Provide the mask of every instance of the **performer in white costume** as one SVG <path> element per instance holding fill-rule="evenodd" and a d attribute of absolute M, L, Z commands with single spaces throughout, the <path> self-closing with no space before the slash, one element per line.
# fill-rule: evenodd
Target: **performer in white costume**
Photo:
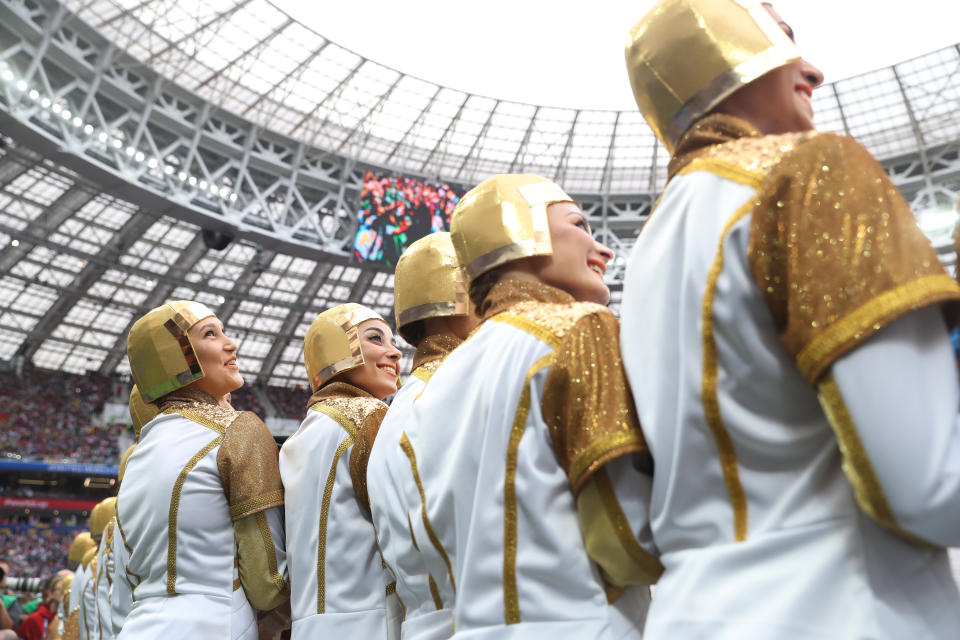
<path fill-rule="evenodd" d="M 101 583 L 107 583 L 107 573 L 104 568 L 111 565 L 110 556 L 112 528 L 110 524 L 114 518 L 116 497 L 109 497 L 97 504 L 91 512 L 90 523 L 91 536 L 97 543 L 95 557 L 89 566 L 90 572 L 81 594 L 79 619 L 81 640 L 99 640 L 100 636 L 98 609 L 98 593 Z"/>
<path fill-rule="evenodd" d="M 390 328 L 375 311 L 349 302 L 324 311 L 313 321 L 304 338 L 304 360 L 313 395 L 309 398 L 307 415 L 299 429 L 284 442 L 280 454 L 280 469 L 286 493 L 286 526 L 291 585 L 292 639 L 333 638 L 386 638 L 388 633 L 387 606 L 388 576 L 383 567 L 370 517 L 365 484 L 368 455 L 387 406 L 382 400 L 396 392 L 400 358 Z"/>
<path fill-rule="evenodd" d="M 55 620 L 52 621 L 48 628 L 49 640 L 60 640 L 63 633 L 63 627 L 66 617 L 62 614 L 63 610 L 67 605 L 69 597 L 68 593 L 72 585 L 75 575 L 73 571 L 67 570 L 63 570 L 60 572 L 63 576 L 61 582 L 61 595 Z M 68 563 L 72 566 L 74 563 L 72 560 Z"/>
<path fill-rule="evenodd" d="M 83 560 L 88 551 L 95 545 L 88 531 L 77 534 L 68 552 L 68 564 L 75 567 L 72 579 L 68 583 L 64 583 L 61 588 L 61 594 L 62 600 L 61 605 L 58 609 L 58 628 L 59 636 L 66 639 L 68 635 L 66 630 L 68 621 L 73 614 L 73 621 L 72 626 L 74 639 L 78 637 L 79 617 L 78 605 L 86 570 L 83 564 Z"/>
<path fill-rule="evenodd" d="M 430 542 L 414 538 L 408 522 L 408 507 L 404 500 L 403 485 L 415 486 L 408 459 L 399 445 L 416 400 L 444 358 L 466 338 L 479 322 L 469 303 L 465 275 L 460 267 L 448 232 L 435 232 L 413 243 L 399 259 L 394 276 L 394 296 L 397 331 L 408 343 L 416 347 L 412 372 L 393 399 L 371 451 L 367 471 L 367 488 L 372 516 L 384 562 L 395 578 L 395 595 L 402 610 L 402 639 L 407 640 L 437 640 L 450 637 L 454 631 L 452 602 L 444 602 L 440 599 L 435 580 L 429 573 L 420 552 L 421 546 Z M 419 510 L 419 501 L 412 506 Z"/>
<path fill-rule="evenodd" d="M 659 573 L 659 564 L 644 547 L 649 460 L 620 362 L 617 320 L 604 305 L 610 296 L 602 277 L 612 252 L 592 238 L 586 216 L 558 185 L 535 175 L 500 175 L 486 180 L 465 195 L 452 215 L 451 234 L 458 258 L 471 278 L 470 297 L 484 321 L 472 336 L 446 357 L 415 404 L 401 444 L 414 480 L 405 496 L 411 528 L 443 604 L 454 603 L 456 638 L 640 638 L 648 597 L 647 587 L 611 588 L 615 585 L 650 583 Z M 607 563 L 618 550 L 630 558 L 628 562 Z"/>
<path fill-rule="evenodd" d="M 121 535 L 115 529 L 113 538 L 111 555 L 112 559 L 112 573 L 107 606 L 110 612 L 106 613 L 102 599 L 98 596 L 98 606 L 103 616 L 109 618 L 109 634 L 106 627 L 101 623 L 101 632 L 104 638 L 113 638 L 119 634 L 125 620 L 133 605 L 133 597 L 130 576 L 127 572 L 128 554 Z M 139 441 L 141 428 L 157 416 L 158 410 L 155 404 L 144 402 L 135 384 L 131 391 L 129 401 L 129 410 L 136 440 Z M 127 462 L 136 446 L 136 441 L 122 456 L 118 473 L 118 483 L 122 484 Z"/>
<path fill-rule="evenodd" d="M 640 110 L 672 155 L 667 186 L 638 239 L 629 262 L 623 300 L 622 351 L 655 468 L 651 512 L 653 536 L 664 566 L 645 630 L 655 638 L 902 640 L 906 638 L 960 638 L 960 603 L 942 547 L 960 542 L 960 386 L 942 312 L 960 297 L 960 288 L 944 271 L 904 201 L 883 170 L 861 146 L 847 137 L 813 131 L 810 95 L 823 76 L 799 56 L 789 28 L 767 5 L 729 0 L 667 0 L 656 5 L 630 32 L 625 57 Z"/>
<path fill-rule="evenodd" d="M 130 583 L 134 604 L 119 633 L 119 639 L 188 638 L 256 639 L 257 635 L 255 610 L 271 610 L 288 600 L 283 523 L 283 493 L 278 470 L 276 445 L 267 427 L 253 414 L 224 408 L 218 403 L 229 393 L 242 385 L 235 344 L 224 334 L 222 324 L 208 308 L 196 302 L 174 301 L 156 308 L 137 321 L 128 335 L 128 355 L 135 383 L 145 401 L 155 403 L 160 414 L 141 428 L 140 441 L 128 460 L 117 502 L 117 529 L 127 551 L 125 577 Z"/>

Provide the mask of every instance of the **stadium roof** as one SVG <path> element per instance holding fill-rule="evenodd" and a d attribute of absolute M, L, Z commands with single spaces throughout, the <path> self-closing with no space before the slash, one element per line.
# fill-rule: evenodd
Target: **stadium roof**
<path fill-rule="evenodd" d="M 386 269 L 350 260 L 353 203 L 365 168 L 440 178 L 467 186 L 497 171 L 532 171 L 555 177 L 577 196 L 601 238 L 621 255 L 608 275 L 615 290 L 626 253 L 663 182 L 667 157 L 637 113 L 548 108 L 468 94 L 412 77 L 339 47 L 262 0 L 92 0 L 61 5 L 53 0 L 0 0 L 0 187 L 0 361 L 25 355 L 41 367 L 71 371 L 126 371 L 125 336 L 134 319 L 167 299 L 194 298 L 213 307 L 240 343 L 244 372 L 269 385 L 304 384 L 300 347 L 305 329 L 318 311 L 344 301 L 358 301 L 392 315 L 392 276 Z M 819 127 L 852 134 L 876 154 L 945 248 L 960 183 L 960 48 L 949 47 L 919 58 L 823 87 L 814 97 Z M 203 231 L 228 231 L 237 238 L 223 250 L 211 249 Z"/>

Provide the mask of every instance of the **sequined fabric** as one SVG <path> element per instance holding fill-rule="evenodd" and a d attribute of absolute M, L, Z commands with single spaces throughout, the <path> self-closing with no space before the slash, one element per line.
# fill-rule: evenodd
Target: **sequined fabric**
<path fill-rule="evenodd" d="M 562 342 L 555 352 L 554 359 L 546 380 L 541 406 L 544 419 L 550 430 L 555 451 L 561 466 L 567 473 L 574 491 L 578 491 L 591 473 L 613 458 L 632 452 L 642 452 L 647 450 L 631 395 L 628 389 L 619 347 L 619 323 L 607 309 L 601 309 L 584 315 L 566 330 Z"/>
<path fill-rule="evenodd" d="M 253 412 L 241 412 L 228 427 L 217 454 L 217 463 L 232 518 L 236 520 L 284 504 L 283 489 L 279 471 L 278 452 L 275 441 L 266 425 Z"/>
<path fill-rule="evenodd" d="M 668 178 L 671 179 L 695 161 L 711 159 L 755 174 L 761 178 L 774 168 L 783 156 L 801 142 L 817 135 L 815 131 L 766 136 L 748 122 L 725 114 L 713 114 L 700 119 L 681 139 L 677 149 L 668 166 Z"/>
<path fill-rule="evenodd" d="M 945 271 L 898 190 L 870 154 L 852 139 L 832 134 L 823 134 L 798 145 L 778 162 L 758 192 L 751 225 L 748 260 L 756 282 L 764 294 L 783 343 L 796 360 L 802 373 L 813 384 L 832 362 L 890 322 L 909 311 L 938 302 L 960 300 L 960 287 Z"/>
<path fill-rule="evenodd" d="M 446 356 L 463 342 L 459 339 L 449 335 L 432 335 L 424 338 L 417 347 L 414 357 L 412 369 L 415 371 L 423 367 L 427 367 L 431 373 L 434 372 Z"/>
<path fill-rule="evenodd" d="M 362 504 L 369 510 L 369 504 L 366 487 L 366 469 L 371 449 L 384 416 L 388 407 L 385 403 L 359 388 L 344 382 L 334 382 L 326 385 L 312 395 L 307 406 L 322 405 L 335 410 L 348 423 L 340 425 L 353 437 L 353 444 L 350 456 L 350 471 L 355 493 Z"/>
<path fill-rule="evenodd" d="M 277 446 L 265 424 L 254 413 L 237 411 L 220 407 L 214 398 L 205 392 L 191 388 L 182 388 L 167 395 L 157 401 L 160 411 L 166 414 L 180 413 L 191 419 L 199 418 L 218 428 L 224 436 L 217 454 L 217 462 L 223 488 L 234 520 L 283 504 L 283 492 L 279 472 Z"/>
<path fill-rule="evenodd" d="M 156 401 L 159 411 L 166 414 L 187 411 L 195 413 L 224 429 L 238 416 L 240 412 L 221 407 L 213 397 L 203 391 L 192 388 L 181 388 L 162 397 Z"/>
<path fill-rule="evenodd" d="M 569 294 L 555 287 L 534 281 L 506 278 L 495 283 L 488 294 L 485 302 L 486 310 L 484 314 L 484 321 L 492 316 L 505 311 L 516 304 L 524 302 L 532 302 L 563 304 L 576 302 L 574 298 Z"/>
<path fill-rule="evenodd" d="M 487 298 L 492 301 L 487 318 L 500 314 L 523 318 L 555 337 L 558 342 L 541 401 L 542 414 L 550 430 L 557 457 L 576 492 L 592 472 L 608 461 L 626 453 L 647 450 L 627 385 L 619 348 L 619 323 L 607 308 L 597 304 L 577 302 L 564 291 L 541 283 L 508 279 L 496 283 Z"/>

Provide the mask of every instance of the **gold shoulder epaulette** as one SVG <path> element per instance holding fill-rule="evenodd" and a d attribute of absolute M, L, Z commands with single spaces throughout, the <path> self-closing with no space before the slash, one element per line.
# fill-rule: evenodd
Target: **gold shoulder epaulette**
<path fill-rule="evenodd" d="M 520 302 L 510 307 L 509 311 L 490 318 L 497 321 L 505 321 L 541 337 L 541 332 L 545 330 L 552 339 L 548 342 L 557 342 L 563 339 L 567 332 L 579 321 L 586 316 L 597 313 L 613 313 L 606 307 L 595 303 L 585 302 L 563 303 L 546 303 L 538 301 Z M 511 322 L 511 318 L 517 318 L 523 321 L 522 323 Z"/>
<path fill-rule="evenodd" d="M 326 413 L 319 407 L 327 407 L 333 410 L 339 417 L 335 418 L 341 425 L 345 429 L 352 435 L 362 426 L 367 417 L 385 406 L 385 402 L 373 397 L 329 397 L 311 405 L 310 409 Z M 334 417 L 329 412 L 327 416 Z M 349 422 L 345 425 L 344 420 Z"/>
<path fill-rule="evenodd" d="M 678 175 L 704 170 L 719 174 L 739 182 L 759 183 L 786 154 L 792 151 L 803 142 L 817 136 L 817 131 L 753 137 L 744 137 L 722 144 L 715 145 L 705 150 L 680 171 Z"/>

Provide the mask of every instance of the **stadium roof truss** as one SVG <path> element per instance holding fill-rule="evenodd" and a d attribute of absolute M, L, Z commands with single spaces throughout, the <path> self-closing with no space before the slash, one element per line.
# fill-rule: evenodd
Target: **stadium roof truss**
<path fill-rule="evenodd" d="M 348 51 L 297 22 L 264 0 L 0 0 L 0 361 L 21 355 L 48 369 L 125 371 L 125 336 L 134 319 L 170 298 L 195 298 L 211 305 L 241 344 L 244 369 L 269 385 L 303 384 L 300 345 L 309 322 L 322 308 L 348 300 L 366 303 L 388 317 L 392 316 L 392 275 L 379 266 L 353 262 L 351 248 L 357 222 L 353 214 L 365 171 L 442 180 L 466 188 L 494 173 L 524 171 L 553 177 L 578 198 L 599 239 L 618 252 L 608 276 L 617 308 L 626 255 L 665 181 L 667 156 L 637 112 L 587 111 L 528 105 L 468 94 L 409 76 Z M 819 127 L 853 135 L 874 153 L 912 205 L 948 264 L 954 260 L 949 237 L 960 183 L 960 50 L 957 46 L 820 88 L 813 98 Z M 222 250 L 209 248 L 232 238 Z"/>

